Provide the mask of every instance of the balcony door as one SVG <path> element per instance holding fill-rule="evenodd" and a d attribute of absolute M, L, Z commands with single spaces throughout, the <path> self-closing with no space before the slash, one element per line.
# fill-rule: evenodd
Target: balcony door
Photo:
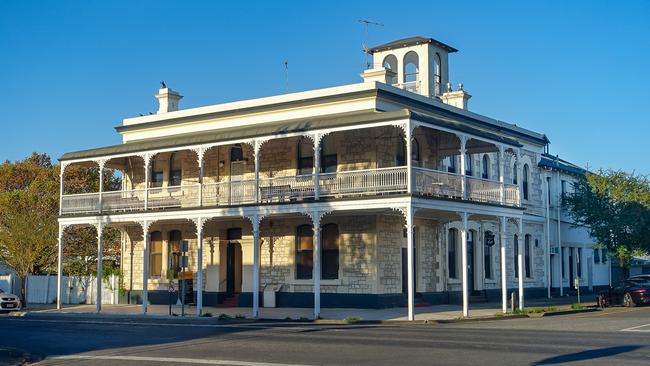
<path fill-rule="evenodd" d="M 245 170 L 245 162 L 243 154 L 243 150 L 241 144 L 236 144 L 231 148 L 230 155 L 230 172 L 229 203 L 236 203 L 241 201 L 243 197 L 243 188 L 241 182 L 243 178 Z"/>

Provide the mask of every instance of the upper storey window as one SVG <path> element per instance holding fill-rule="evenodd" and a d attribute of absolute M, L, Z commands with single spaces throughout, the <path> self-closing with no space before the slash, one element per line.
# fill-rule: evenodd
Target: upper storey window
<path fill-rule="evenodd" d="M 472 155 L 468 154 L 466 154 L 465 163 L 465 174 L 468 176 L 472 176 L 472 168 L 473 164 L 472 159 Z"/>
<path fill-rule="evenodd" d="M 523 169 L 522 175 L 523 175 L 522 179 L 523 187 L 522 186 L 523 194 L 523 198 L 527 200 L 529 199 L 529 168 L 527 164 L 524 164 Z"/>
<path fill-rule="evenodd" d="M 321 143 L 321 155 L 322 171 L 325 173 L 333 173 L 337 171 L 337 154 L 335 146 L 335 142 L 332 136 L 329 135 L 324 137 Z"/>
<path fill-rule="evenodd" d="M 483 155 L 481 166 L 481 177 L 484 179 L 488 179 L 490 178 L 489 173 L 489 158 L 487 154 Z"/>
<path fill-rule="evenodd" d="M 306 138 L 302 137 L 298 144 L 298 175 L 305 175 L 312 174 L 313 170 L 313 160 L 314 154 L 312 145 L 310 141 Z"/>
<path fill-rule="evenodd" d="M 241 144 L 236 144 L 232 146 L 230 153 L 230 158 L 231 162 L 243 161 L 244 160 L 243 151 Z"/>
<path fill-rule="evenodd" d="M 395 55 L 389 55 L 384 58 L 383 65 L 384 68 L 389 70 L 393 72 L 395 76 L 391 76 L 390 81 L 389 79 L 390 84 L 395 84 L 399 81 L 397 81 L 398 66 L 397 67 L 398 61 Z"/>
<path fill-rule="evenodd" d="M 442 83 L 441 77 L 442 73 L 441 71 L 442 67 L 441 62 L 441 58 L 440 56 L 437 52 L 434 57 L 434 63 L 435 61 L 434 70 L 434 95 L 438 96 L 439 95 L 441 94 L 441 81 Z"/>
<path fill-rule="evenodd" d="M 450 156 L 448 157 L 447 158 L 447 171 L 450 173 L 456 173 L 456 157 L 454 156 Z"/>
<path fill-rule="evenodd" d="M 182 162 L 180 157 L 178 153 L 172 153 L 170 157 L 170 171 L 168 185 L 171 186 L 180 186 L 182 178 Z"/>
<path fill-rule="evenodd" d="M 162 187 L 163 181 L 163 161 L 159 159 L 154 158 L 151 167 L 151 187 Z"/>
<path fill-rule="evenodd" d="M 404 82 L 407 83 L 411 82 L 415 82 L 419 80 L 419 59 L 418 54 L 412 51 L 407 53 L 404 57 Z"/>
<path fill-rule="evenodd" d="M 512 173 L 512 184 L 517 185 L 518 183 L 518 175 L 517 171 L 518 171 L 517 163 L 515 163 L 513 164 Z"/>

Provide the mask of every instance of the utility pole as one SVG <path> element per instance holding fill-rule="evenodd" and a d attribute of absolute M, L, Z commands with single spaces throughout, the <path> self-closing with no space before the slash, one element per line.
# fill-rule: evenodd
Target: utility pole
<path fill-rule="evenodd" d="M 369 59 L 368 36 L 368 31 L 369 25 L 375 25 L 373 26 L 383 27 L 384 25 L 380 23 L 365 19 L 360 19 L 362 20 L 358 20 L 358 22 L 363 24 L 364 28 L 364 39 L 362 45 L 365 56 L 364 64 L 365 69 L 370 69 L 371 64 L 370 63 Z"/>

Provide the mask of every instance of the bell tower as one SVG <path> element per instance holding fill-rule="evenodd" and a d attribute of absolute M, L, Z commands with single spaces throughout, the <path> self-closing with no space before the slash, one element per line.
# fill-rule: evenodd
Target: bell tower
<path fill-rule="evenodd" d="M 365 81 L 378 81 L 429 97 L 440 97 L 446 90 L 446 86 L 449 81 L 449 70 L 448 55 L 458 50 L 434 39 L 417 36 L 398 40 L 374 47 L 367 51 L 372 54 L 373 62 L 373 68 L 363 72 L 362 77 Z"/>

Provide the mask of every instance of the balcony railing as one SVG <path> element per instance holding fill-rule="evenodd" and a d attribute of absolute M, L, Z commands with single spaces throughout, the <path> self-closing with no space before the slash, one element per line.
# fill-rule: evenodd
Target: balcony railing
<path fill-rule="evenodd" d="M 420 91 L 420 86 L 421 82 L 419 81 L 413 81 L 409 82 L 399 83 L 393 85 L 393 86 L 415 93 L 419 93 Z"/>
<path fill-rule="evenodd" d="M 260 178 L 258 186 L 255 180 L 237 180 L 215 183 L 196 184 L 107 192 L 97 193 L 62 195 L 61 210 L 62 215 L 120 212 L 199 207 L 229 206 L 245 204 L 290 202 L 307 200 L 316 198 L 317 188 L 322 198 L 339 198 L 355 196 L 371 196 L 404 193 L 408 193 L 408 168 L 403 166 L 386 168 L 325 173 L 320 173 L 317 187 L 314 175 L 286 176 L 267 178 Z M 423 168 L 413 167 L 413 193 L 421 195 L 453 199 L 464 199 L 472 201 L 501 204 L 501 186 L 499 182 L 471 177 L 466 177 L 466 192 L 463 193 L 462 175 Z M 516 185 L 504 184 L 504 204 L 512 206 L 519 206 L 519 190 Z"/>

